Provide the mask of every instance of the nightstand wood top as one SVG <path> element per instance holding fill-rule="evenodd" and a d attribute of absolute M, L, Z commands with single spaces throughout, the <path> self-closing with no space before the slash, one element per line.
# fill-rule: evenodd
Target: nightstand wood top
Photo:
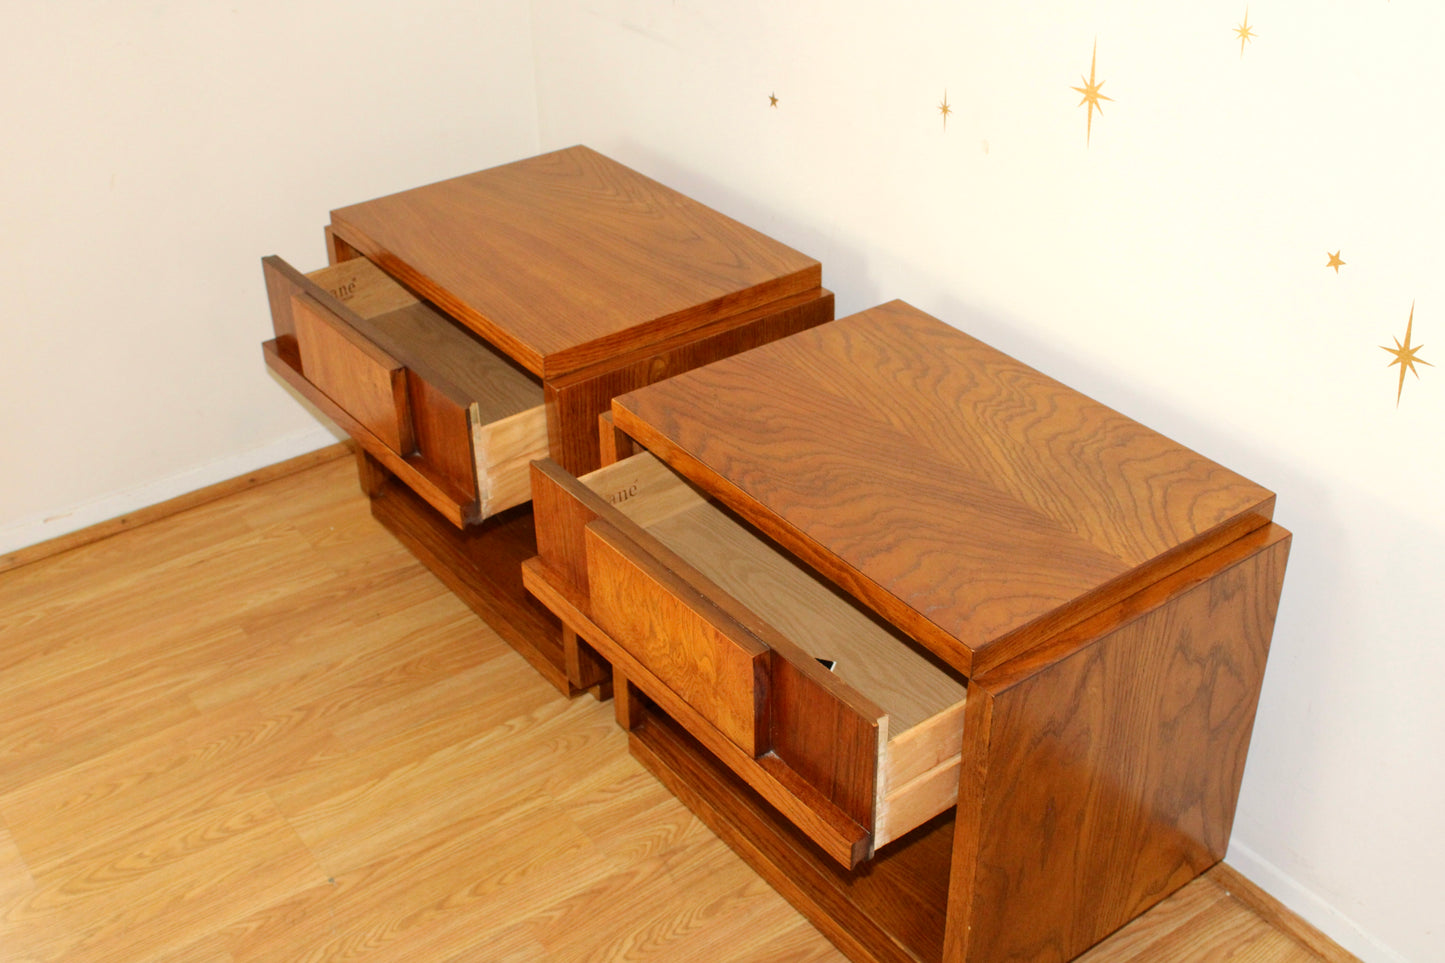
<path fill-rule="evenodd" d="M 585 147 L 577 146 L 332 211 L 332 227 L 338 236 L 401 281 L 474 330 L 538 376 L 551 377 L 782 298 L 820 287 L 819 262 Z"/>
<path fill-rule="evenodd" d="M 1273 493 L 901 301 L 894 301 L 614 399 L 616 424 L 768 534 L 966 674 L 982 672 L 1267 522 L 1273 511 Z"/>

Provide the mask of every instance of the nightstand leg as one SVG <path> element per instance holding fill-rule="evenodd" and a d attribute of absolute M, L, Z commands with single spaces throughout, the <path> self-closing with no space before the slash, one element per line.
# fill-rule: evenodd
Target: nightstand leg
<path fill-rule="evenodd" d="M 567 676 L 572 686 L 579 690 L 588 690 L 600 701 L 604 701 L 611 696 L 613 685 L 610 665 L 584 640 L 571 628 L 563 624 L 562 645 Z"/>
<path fill-rule="evenodd" d="M 362 491 L 369 497 L 375 497 L 380 491 L 386 479 L 387 474 L 384 468 L 362 448 L 353 442 L 352 446 L 356 457 L 359 483 Z"/>
<path fill-rule="evenodd" d="M 622 672 L 614 668 L 613 677 L 613 690 L 616 718 L 619 726 L 628 731 L 633 730 L 641 720 L 640 708 L 639 704 L 640 694 L 629 682 Z"/>

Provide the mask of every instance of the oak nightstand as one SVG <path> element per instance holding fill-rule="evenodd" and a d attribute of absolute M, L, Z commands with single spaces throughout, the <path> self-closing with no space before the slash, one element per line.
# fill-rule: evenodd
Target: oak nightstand
<path fill-rule="evenodd" d="M 556 620 L 523 591 L 518 566 L 536 552 L 529 500 L 529 463 L 545 456 L 579 474 L 599 466 L 596 423 L 612 396 L 832 319 L 833 295 L 822 288 L 818 262 L 585 147 L 574 147 L 333 211 L 327 233 L 331 266 L 305 275 L 274 256 L 263 261 L 276 337 L 264 346 L 268 366 L 347 432 L 358 444 L 362 479 L 377 517 L 565 693 L 606 682 L 605 666 L 587 662 Z"/>
<path fill-rule="evenodd" d="M 617 714 L 639 759 L 852 958 L 862 961 L 1069 961 L 1221 859 L 1227 848 L 1291 536 L 1272 522 L 1273 493 L 902 302 L 892 302 L 614 398 L 602 445 L 614 462 L 580 477 L 550 460 L 533 466 L 539 556 L 525 564 L 526 585 L 614 669 Z"/>

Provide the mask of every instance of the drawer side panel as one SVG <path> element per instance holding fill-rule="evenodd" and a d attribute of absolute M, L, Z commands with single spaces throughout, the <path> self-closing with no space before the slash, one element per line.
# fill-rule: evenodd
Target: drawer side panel
<path fill-rule="evenodd" d="M 1007 960 L 1069 960 L 1221 859 L 1227 848 L 1289 550 L 1289 533 L 1272 524 L 1158 583 L 1113 610 L 1082 624 L 1055 643 L 1057 650 L 983 677 L 967 699 L 979 724 L 968 743 L 979 750 L 964 767 L 956 840 L 959 858 L 951 892 L 950 959 L 997 963 Z"/>

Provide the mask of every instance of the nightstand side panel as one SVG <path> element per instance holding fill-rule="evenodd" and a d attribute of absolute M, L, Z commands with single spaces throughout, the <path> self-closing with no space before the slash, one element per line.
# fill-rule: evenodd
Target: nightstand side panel
<path fill-rule="evenodd" d="M 971 720 L 987 730 L 968 733 L 976 765 L 963 767 L 946 960 L 956 963 L 1059 962 L 1070 960 L 1223 858 L 1228 844 L 1289 549 L 1289 532 L 1271 524 L 1077 627 L 1049 648 L 980 680 L 980 700 L 970 688 Z"/>

